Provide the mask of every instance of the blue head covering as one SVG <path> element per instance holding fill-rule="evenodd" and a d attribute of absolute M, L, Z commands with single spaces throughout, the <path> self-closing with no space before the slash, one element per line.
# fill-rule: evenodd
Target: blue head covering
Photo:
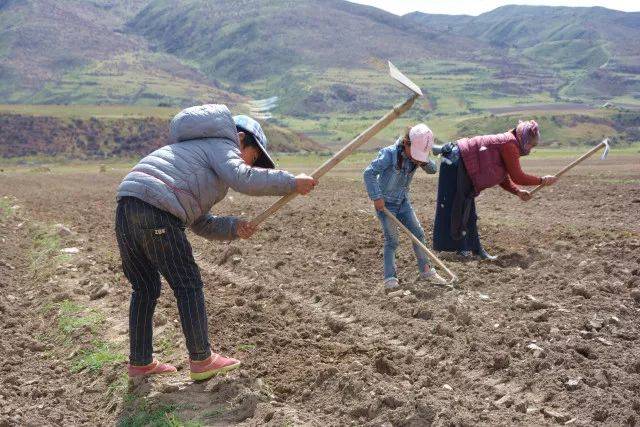
<path fill-rule="evenodd" d="M 253 136 L 262 152 L 262 154 L 253 166 L 272 169 L 275 168 L 275 163 L 269 155 L 267 151 L 268 140 L 262 129 L 261 125 L 257 121 L 246 115 L 237 115 L 233 117 L 236 126 L 249 133 Z"/>

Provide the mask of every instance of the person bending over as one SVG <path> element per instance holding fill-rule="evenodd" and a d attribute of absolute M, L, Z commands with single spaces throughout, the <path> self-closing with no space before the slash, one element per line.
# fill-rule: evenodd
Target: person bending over
<path fill-rule="evenodd" d="M 369 197 L 373 202 L 384 233 L 384 288 L 393 289 L 399 286 L 396 269 L 395 254 L 399 243 L 397 226 L 381 211 L 385 207 L 420 240 L 425 244 L 425 233 L 417 218 L 409 198 L 409 188 L 414 174 L 418 167 L 430 174 L 436 173 L 437 167 L 434 161 L 428 157 L 433 143 L 433 132 L 424 124 L 419 124 L 408 129 L 403 137 L 399 138 L 396 143 L 380 150 L 378 155 L 364 171 L 364 180 Z M 413 247 L 416 257 L 421 280 L 441 284 L 447 283 L 432 267 L 428 255 L 414 242 Z"/>
<path fill-rule="evenodd" d="M 224 198 L 229 188 L 253 196 L 280 196 L 295 192 L 306 195 L 318 182 L 307 175 L 294 176 L 289 172 L 274 169 L 275 165 L 267 151 L 267 139 L 258 123 L 247 116 L 232 116 L 227 106 L 210 104 L 188 108 L 176 115 L 170 123 L 171 144 L 158 149 L 142 159 L 123 180 L 118 189 L 115 230 L 124 273 L 132 286 L 129 313 L 130 353 L 128 371 L 130 377 L 175 372 L 176 368 L 153 359 L 153 315 L 161 289 L 161 275 L 165 278 L 175 295 L 181 324 L 189 355 L 191 379 L 202 380 L 238 368 L 241 362 L 212 352 L 208 333 L 207 314 L 201 276 L 185 232 L 187 227 L 200 236 L 210 240 L 228 240 L 250 237 L 256 230 L 247 222 L 231 217 L 213 215 L 208 211 Z"/>
<path fill-rule="evenodd" d="M 526 156 L 539 142 L 540 133 L 538 124 L 532 120 L 519 123 L 516 128 L 502 134 L 477 136 L 470 138 L 463 138 L 455 142 L 433 147 L 433 153 L 442 155 L 441 169 L 438 184 L 437 201 L 433 232 L 433 248 L 440 251 L 455 251 L 465 257 L 477 256 L 482 259 L 495 260 L 482 246 L 478 232 L 475 199 L 483 190 L 499 185 L 507 191 L 517 196 L 523 201 L 530 201 L 531 193 L 517 186 L 552 185 L 558 180 L 555 176 L 538 177 L 524 173 L 520 165 L 520 156 Z"/>

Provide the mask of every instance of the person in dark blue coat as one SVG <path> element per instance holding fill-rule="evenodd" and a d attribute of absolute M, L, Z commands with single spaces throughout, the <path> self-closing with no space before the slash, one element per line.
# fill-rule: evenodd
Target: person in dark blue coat
<path fill-rule="evenodd" d="M 435 250 L 456 252 L 461 255 L 467 257 L 477 255 L 484 259 L 495 259 L 495 257 L 488 254 L 481 245 L 477 227 L 477 218 L 475 202 L 469 205 L 467 228 L 462 238 L 458 240 L 453 239 L 451 228 L 451 220 L 453 212 L 453 202 L 459 187 L 465 186 L 464 182 L 459 182 L 459 167 L 463 167 L 458 148 L 453 144 L 447 144 L 443 146 L 434 146 L 433 150 L 434 154 L 442 154 L 442 159 L 438 181 L 437 202 L 433 231 L 433 246 Z"/>

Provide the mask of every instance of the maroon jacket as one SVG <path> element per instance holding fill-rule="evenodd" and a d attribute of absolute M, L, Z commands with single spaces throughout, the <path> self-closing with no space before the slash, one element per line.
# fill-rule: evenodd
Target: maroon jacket
<path fill-rule="evenodd" d="M 483 190 L 495 186 L 504 182 L 508 176 L 501 154 L 501 147 L 507 144 L 517 144 L 516 136 L 511 132 L 506 132 L 501 134 L 476 136 L 471 138 L 464 138 L 456 141 L 467 172 L 477 195 Z"/>

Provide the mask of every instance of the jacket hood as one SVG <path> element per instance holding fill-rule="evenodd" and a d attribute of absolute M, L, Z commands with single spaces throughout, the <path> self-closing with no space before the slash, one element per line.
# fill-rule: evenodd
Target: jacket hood
<path fill-rule="evenodd" d="M 172 143 L 198 139 L 211 138 L 224 138 L 232 141 L 239 147 L 239 142 L 235 123 L 227 106 L 220 104 L 208 104 L 204 105 L 191 107 L 183 110 L 172 119 L 170 125 L 170 137 Z"/>

